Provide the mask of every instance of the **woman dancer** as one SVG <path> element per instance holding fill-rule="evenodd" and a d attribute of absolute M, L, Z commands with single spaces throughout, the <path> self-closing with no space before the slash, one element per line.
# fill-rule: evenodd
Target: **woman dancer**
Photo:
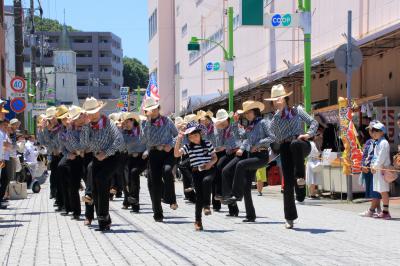
<path fill-rule="evenodd" d="M 165 203 L 170 204 L 170 208 L 175 211 L 178 207 L 176 200 L 174 182 L 174 178 L 172 172 L 175 162 L 173 151 L 174 138 L 179 134 L 173 122 L 168 118 L 160 114 L 160 105 L 154 98 L 147 98 L 144 104 L 144 110 L 147 117 L 147 121 L 143 130 L 147 148 L 149 151 L 149 164 L 150 174 L 148 179 L 154 215 L 154 220 L 157 222 L 163 222 L 163 210 L 161 204 L 163 185 L 164 180 L 165 188 L 163 199 Z"/>
<path fill-rule="evenodd" d="M 295 188 L 297 196 L 300 200 L 304 200 L 305 194 L 305 166 L 304 161 L 311 151 L 311 145 L 307 140 L 315 135 L 318 129 L 318 122 L 305 112 L 301 106 L 293 107 L 288 107 L 289 97 L 293 92 L 286 92 L 284 86 L 280 84 L 272 87 L 271 94 L 271 98 L 265 99 L 267 101 L 271 101 L 276 111 L 271 120 L 270 128 L 276 142 L 280 144 L 280 150 L 284 180 L 284 210 L 286 222 L 285 227 L 292 230 L 294 221 L 298 218 L 294 195 Z M 310 127 L 305 135 L 304 133 L 304 123 Z"/>
<path fill-rule="evenodd" d="M 124 206 L 132 206 L 132 212 L 138 213 L 140 209 L 139 201 L 140 185 L 140 174 L 146 169 L 147 165 L 147 155 L 146 148 L 145 144 L 143 140 L 143 133 L 141 127 L 141 121 L 139 115 L 132 113 L 126 113 L 122 115 L 122 132 L 127 152 L 128 160 L 128 176 L 125 193 Z"/>
<path fill-rule="evenodd" d="M 243 110 L 238 110 L 236 115 L 234 117 L 235 122 L 239 123 L 239 114 L 243 114 L 248 122 L 246 129 L 241 128 L 241 134 L 243 139 L 244 139 L 239 151 L 237 153 L 242 159 L 236 165 L 234 173 L 232 188 L 232 197 L 226 201 L 240 201 L 244 195 L 244 198 L 246 213 L 246 218 L 242 222 L 255 222 L 256 216 L 251 194 L 251 185 L 256 172 L 260 167 L 266 167 L 268 160 L 268 147 L 273 142 L 273 138 L 269 132 L 269 126 L 266 120 L 263 119 L 261 113 L 264 109 L 264 104 L 256 101 L 247 101 L 243 103 Z"/>

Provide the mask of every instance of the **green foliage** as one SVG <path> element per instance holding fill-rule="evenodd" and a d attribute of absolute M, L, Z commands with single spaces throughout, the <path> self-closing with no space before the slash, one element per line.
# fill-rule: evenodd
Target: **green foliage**
<path fill-rule="evenodd" d="M 34 17 L 35 29 L 37 31 L 42 31 L 57 32 L 62 31 L 62 29 L 63 25 L 61 24 L 56 20 L 46 18 L 40 19 L 39 15 Z M 76 31 L 80 31 L 75 29 L 70 26 L 67 26 L 67 30 L 70 32 Z"/>
<path fill-rule="evenodd" d="M 149 77 L 148 76 L 148 68 L 138 60 L 135 58 L 124 57 L 123 59 L 123 63 L 124 67 L 123 70 L 124 86 L 127 86 L 133 89 L 136 89 L 139 85 L 140 87 L 141 88 L 146 88 L 148 84 Z"/>

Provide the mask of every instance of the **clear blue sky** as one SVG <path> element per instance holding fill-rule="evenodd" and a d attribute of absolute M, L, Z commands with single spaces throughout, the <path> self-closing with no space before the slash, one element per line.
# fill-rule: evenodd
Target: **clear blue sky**
<path fill-rule="evenodd" d="M 43 11 L 44 9 L 44 17 L 59 20 L 62 24 L 63 20 L 63 11 L 65 8 L 66 14 L 66 24 L 70 25 L 75 28 L 84 31 L 109 31 L 119 36 L 122 40 L 124 55 L 131 57 L 135 57 L 147 65 L 148 57 L 148 35 L 147 0 L 41 0 Z M 30 0 L 21 0 L 25 8 L 29 7 Z M 13 0 L 5 0 L 5 5 L 12 5 Z M 35 6 L 39 1 L 35 0 Z"/>

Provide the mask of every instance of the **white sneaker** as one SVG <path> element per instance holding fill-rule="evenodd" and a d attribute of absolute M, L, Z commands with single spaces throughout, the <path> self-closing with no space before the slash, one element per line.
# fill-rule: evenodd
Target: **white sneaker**
<path fill-rule="evenodd" d="M 366 209 L 366 211 L 359 214 L 361 217 L 373 217 L 374 213 L 372 212 L 368 209 L 367 211 Z"/>

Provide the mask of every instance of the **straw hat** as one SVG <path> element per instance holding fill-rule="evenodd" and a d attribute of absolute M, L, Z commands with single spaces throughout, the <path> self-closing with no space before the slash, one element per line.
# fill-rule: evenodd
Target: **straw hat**
<path fill-rule="evenodd" d="M 206 112 L 202 110 L 201 110 L 197 112 L 197 119 L 199 120 L 204 118 L 208 116 L 208 117 L 212 118 L 213 116 L 213 112 L 209 111 Z"/>
<path fill-rule="evenodd" d="M 183 125 L 184 123 L 184 119 L 181 117 L 176 117 L 174 122 L 176 127 L 178 128 L 179 127 Z"/>
<path fill-rule="evenodd" d="M 84 110 L 78 106 L 73 105 L 73 106 L 70 107 L 68 113 L 68 118 L 72 120 L 74 120 L 78 119 L 81 114 L 84 113 Z"/>
<path fill-rule="evenodd" d="M 45 114 L 45 118 L 50 119 L 54 118 L 56 115 L 57 110 L 56 107 L 52 106 L 52 107 L 47 108 Z"/>
<path fill-rule="evenodd" d="M 279 99 L 284 97 L 289 96 L 294 92 L 290 91 L 292 92 L 287 92 L 282 84 L 277 84 L 279 85 L 274 85 L 271 90 L 271 97 L 263 100 L 268 101 L 275 101 Z"/>
<path fill-rule="evenodd" d="M 124 121 L 128 120 L 129 119 L 133 119 L 137 121 L 138 123 L 140 120 L 140 119 L 139 115 L 133 112 L 125 112 L 127 113 L 123 113 L 120 117 L 121 120 Z"/>
<path fill-rule="evenodd" d="M 194 121 L 197 121 L 198 120 L 197 115 L 193 114 L 188 114 L 190 115 L 186 115 L 184 118 L 184 122 L 187 123 Z"/>
<path fill-rule="evenodd" d="M 147 119 L 147 117 L 143 115 L 139 115 L 140 120 L 142 121 L 146 121 Z"/>
<path fill-rule="evenodd" d="M 233 112 L 229 113 L 224 109 L 219 109 L 216 114 L 215 118 L 212 118 L 213 122 L 216 123 L 224 122 L 225 121 L 233 116 Z"/>
<path fill-rule="evenodd" d="M 104 103 L 101 101 L 100 101 L 93 97 L 89 97 L 91 98 L 86 98 L 86 99 L 83 105 L 83 109 L 89 114 L 93 114 L 98 113 L 105 105 L 106 107 L 106 103 Z"/>
<path fill-rule="evenodd" d="M 58 119 L 63 119 L 67 117 L 68 115 L 69 110 L 68 109 L 65 105 L 61 105 L 56 108 L 56 112 L 55 117 Z"/>
<path fill-rule="evenodd" d="M 14 118 L 10 120 L 10 125 L 19 124 L 17 123 L 21 124 L 21 122 L 16 118 Z"/>
<path fill-rule="evenodd" d="M 242 107 L 243 105 L 243 110 L 237 110 L 238 115 L 239 114 L 242 114 L 250 110 L 255 109 L 259 109 L 261 113 L 263 111 L 265 107 L 263 103 L 257 101 L 249 100 L 251 101 L 247 101 L 243 102 Z"/>
<path fill-rule="evenodd" d="M 160 105 L 154 98 L 150 97 L 151 98 L 147 98 L 144 103 L 144 107 L 143 109 L 144 111 L 148 111 L 152 110 L 157 109 Z"/>

